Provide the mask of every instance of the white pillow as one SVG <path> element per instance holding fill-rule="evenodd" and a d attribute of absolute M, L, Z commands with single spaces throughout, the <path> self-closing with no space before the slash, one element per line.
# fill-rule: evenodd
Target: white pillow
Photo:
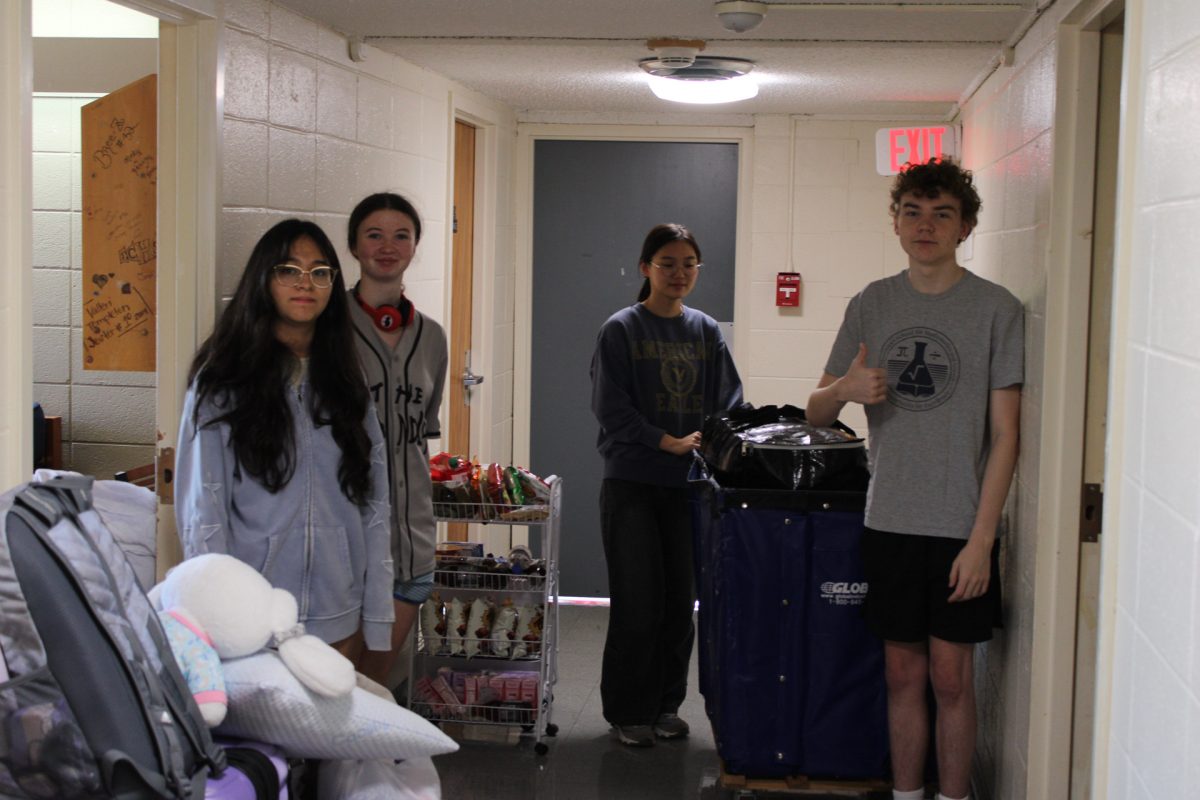
<path fill-rule="evenodd" d="M 431 723 L 406 709 L 357 687 L 348 695 L 332 698 L 313 694 L 297 680 L 274 652 L 264 651 L 251 656 L 222 662 L 228 698 L 228 714 L 216 732 L 278 745 L 291 757 L 325 759 L 407 759 L 431 756 L 457 751 L 458 745 Z"/>

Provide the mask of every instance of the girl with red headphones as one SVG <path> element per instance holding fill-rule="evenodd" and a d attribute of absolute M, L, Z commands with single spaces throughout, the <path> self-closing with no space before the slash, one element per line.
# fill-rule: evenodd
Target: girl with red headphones
<path fill-rule="evenodd" d="M 436 527 L 433 512 L 427 439 L 441 437 L 439 412 L 448 366 L 446 333 L 436 321 L 417 310 L 405 294 L 404 277 L 414 257 L 421 237 L 421 218 L 411 201 L 394 193 L 377 193 L 362 200 L 351 213 L 348 225 L 348 246 L 361 268 L 361 279 L 350 292 L 350 309 L 358 354 L 382 425 L 386 447 L 392 510 L 391 540 L 395 577 L 392 651 L 366 653 L 362 672 L 385 684 L 397 653 L 408 636 L 420 606 L 432 591 Z"/>

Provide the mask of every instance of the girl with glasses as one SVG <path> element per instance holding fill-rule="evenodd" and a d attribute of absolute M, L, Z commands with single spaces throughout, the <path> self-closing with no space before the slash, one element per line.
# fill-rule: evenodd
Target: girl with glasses
<path fill-rule="evenodd" d="M 685 737 L 690 728 L 676 713 L 684 698 L 694 633 L 692 618 L 695 597 L 692 567 L 692 537 L 687 485 L 692 451 L 700 446 L 700 432 L 705 416 L 739 405 L 743 399 L 739 376 L 716 322 L 707 314 L 682 304 L 695 286 L 701 262 L 700 248 L 687 227 L 665 223 L 650 230 L 643 245 L 638 267 L 645 279 L 636 303 L 613 314 L 601 328 L 592 360 L 592 407 L 600 425 L 598 448 L 605 464 L 600 500 L 601 530 L 609 577 L 610 615 L 602 665 L 601 691 L 603 712 L 619 741 L 630 746 L 650 746 L 656 739 Z"/>
<path fill-rule="evenodd" d="M 332 644 L 359 666 L 363 649 L 388 650 L 393 620 L 387 477 L 381 430 L 355 354 L 343 282 L 334 248 L 322 230 L 311 222 L 289 219 L 269 229 L 254 247 L 234 296 L 192 362 L 178 440 L 175 489 L 177 523 L 186 557 L 208 552 L 228 553 L 252 565 L 275 586 L 295 595 L 306 631 Z"/>

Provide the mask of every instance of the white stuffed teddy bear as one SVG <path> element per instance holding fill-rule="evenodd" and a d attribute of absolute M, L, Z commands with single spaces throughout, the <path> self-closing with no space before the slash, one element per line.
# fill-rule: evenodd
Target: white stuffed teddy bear
<path fill-rule="evenodd" d="M 227 714 L 227 699 L 219 661 L 250 655 L 274 643 L 283 662 L 302 684 L 319 695 L 334 697 L 348 694 L 356 686 L 355 671 L 351 662 L 323 641 L 304 632 L 295 598 L 285 590 L 273 588 L 259 572 L 240 560 L 224 554 L 205 554 L 186 560 L 168 572 L 164 580 L 148 594 L 163 623 L 173 651 L 208 727 L 217 727 Z"/>

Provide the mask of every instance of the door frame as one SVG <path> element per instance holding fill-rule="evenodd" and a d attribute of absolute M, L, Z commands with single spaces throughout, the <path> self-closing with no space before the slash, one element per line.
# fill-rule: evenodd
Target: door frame
<path fill-rule="evenodd" d="M 526 123 L 518 125 L 515 174 L 516 192 L 515 206 L 524 214 L 517 224 L 516 283 L 514 291 L 515 335 L 513 405 L 513 457 L 519 463 L 529 464 L 531 441 L 532 348 L 533 198 L 535 145 L 538 140 L 551 140 L 734 143 L 738 145 L 738 189 L 735 256 L 733 357 L 736 363 L 749 363 L 749 335 L 741 330 L 741 322 L 748 320 L 751 297 L 751 211 L 753 148 L 755 127 L 656 126 L 652 125 L 601 125 Z"/>
<path fill-rule="evenodd" d="M 498 331 L 508 310 L 502 306 L 511 282 L 511 240 L 508 231 L 512 223 L 511 196 L 503 193 L 509 177 L 501 174 L 507 164 L 507 139 L 515 128 L 515 120 L 507 110 L 470 91 L 450 91 L 446 133 L 448 145 L 445 220 L 453 219 L 454 154 L 454 122 L 462 122 L 475 128 L 475 180 L 471 331 L 472 371 L 487 378 L 473 390 L 470 411 L 470 449 L 463 455 L 494 461 L 509 461 L 512 441 L 504 425 L 507 384 L 511 381 L 511 366 L 507 366 L 507 346 Z M 467 529 L 468 540 L 482 542 L 493 552 L 509 550 L 509 526 L 470 524 Z M 446 257 L 443 320 L 452 320 L 452 258 Z M 447 386 L 440 411 L 442 423 L 448 427 L 450 394 Z M 452 232 L 448 221 L 445 234 L 447 255 L 452 253 Z M 445 537 L 445 526 L 440 526 L 439 538 Z M 461 376 L 447 375 L 448 382 Z M 448 442 L 444 437 L 440 443 L 444 448 Z"/>
<path fill-rule="evenodd" d="M 1079 503 L 1083 464 L 1083 399 L 1085 395 L 1092 252 L 1090 235 L 1093 211 L 1100 29 L 1135 2 L 1116 0 L 1080 0 L 1057 28 L 1055 136 L 1046 297 L 1042 403 L 1038 447 L 1036 558 L 1030 678 L 1027 797 L 1067 797 L 1069 793 L 1079 567 Z M 1112 594 L 1104 577 L 1111 565 L 1111 548 L 1120 532 L 1110 524 L 1103 535 L 1100 611 L 1100 652 L 1097 662 L 1097 713 L 1094 731 L 1106 730 L 1107 668 L 1111 661 L 1111 646 L 1106 650 L 1106 595 Z M 1128 206 L 1125 191 L 1130 129 L 1123 111 L 1117 211 L 1118 264 Z M 1093 762 L 1093 797 L 1105 796 L 1108 752 L 1096 747 Z M 1123 412 L 1122 398 L 1110 391 L 1108 464 L 1120 463 L 1111 443 Z M 1122 385 L 1126 372 L 1122 357 L 1114 350 L 1110 366 L 1109 387 Z M 1114 291 L 1114 330 L 1122 310 L 1122 291 Z M 1105 498 L 1105 519 L 1117 520 L 1110 498 Z M 1126 46 L 1136 37 L 1127 15 Z M 1128 81 L 1129 61 L 1123 69 L 1123 81 Z"/>
<path fill-rule="evenodd" d="M 446 399 L 446 417 L 442 422 L 442 449 L 453 454 L 472 456 L 473 415 L 478 411 L 470 401 L 472 388 L 463 385 L 463 376 L 470 368 L 470 359 L 463 354 L 463 343 L 467 353 L 475 354 L 474 317 L 478 299 L 475 295 L 475 256 L 479 246 L 476 240 L 476 163 L 479 156 L 479 128 L 456 115 L 451 151 L 452 177 L 450 185 L 450 250 L 448 279 L 450 312 L 447 316 L 446 331 L 449 349 L 447 383 L 444 392 Z M 447 525 L 447 539 L 454 541 L 467 540 L 468 524 L 455 522 Z M 460 191 L 469 199 L 470 209 L 460 207 Z M 465 423 L 465 441 L 455 441 L 455 435 Z M 456 243 L 469 242 L 469 252 L 461 252 Z"/>
<path fill-rule="evenodd" d="M 0 175 L 6 176 L 0 182 L 0 335 L 8 345 L 0 362 L 0 378 L 7 387 L 0 402 L 0 480 L 4 489 L 29 478 L 32 468 L 32 308 L 32 271 L 26 267 L 32 263 L 32 19 L 30 0 L 0 3 Z"/>
<path fill-rule="evenodd" d="M 171 267 L 159 270 L 158 287 L 159 300 L 156 423 L 159 449 L 174 446 L 184 387 L 183 377 L 201 332 L 209 330 L 215 311 L 215 257 L 220 190 L 219 152 L 222 112 L 223 55 L 220 15 L 217 0 L 113 0 L 160 19 L 159 60 L 158 264 Z M 31 274 L 19 266 L 31 263 L 32 223 L 32 139 L 31 128 L 32 60 L 31 0 L 0 4 L 0 98 L 5 99 L 0 116 L 0 157 L 5 173 L 16 177 L 0 186 L 0 225 L 5 226 L 0 261 L 18 267 L 3 270 L 4 297 L 20 299 L 6 309 L 0 329 L 17 354 L 3 359 L 0 376 L 18 390 L 7 395 L 13 402 L 0 402 L 0 443 L 11 445 L 0 448 L 0 476 L 8 486 L 28 478 L 31 466 L 28 447 L 12 444 L 31 440 L 32 366 Z M 160 514 L 159 544 L 161 569 L 176 547 L 172 514 Z"/>
<path fill-rule="evenodd" d="M 160 477 L 172 468 L 189 364 L 198 346 L 212 328 L 216 313 L 216 268 L 221 200 L 221 152 L 223 121 L 224 43 L 223 14 L 214 0 L 138 0 L 127 5 L 160 18 L 159 45 L 158 262 L 157 283 L 158 302 L 156 384 L 156 461 Z M 169 479 L 155 482 L 159 501 L 157 533 L 157 578 L 182 559 L 173 508 L 173 485 Z"/>
<path fill-rule="evenodd" d="M 1122 64 L 1122 96 L 1117 174 L 1108 424 L 1104 516 L 1109 521 L 1101 538 L 1101 558 L 1095 720 L 1093 732 L 1092 800 L 1108 800 L 1109 758 L 1113 709 L 1112 705 L 1119 571 L 1122 567 L 1120 555 L 1137 543 L 1122 541 L 1137 534 L 1122 528 L 1122 469 L 1130 444 L 1126 435 L 1130 428 L 1125 397 L 1132 373 L 1126 342 L 1130 341 L 1132 302 L 1131 282 L 1135 267 L 1133 252 L 1137 214 L 1137 155 L 1141 149 L 1142 125 L 1146 87 L 1146 61 L 1143 53 L 1145 0 L 1124 0 L 1124 46 Z"/>

